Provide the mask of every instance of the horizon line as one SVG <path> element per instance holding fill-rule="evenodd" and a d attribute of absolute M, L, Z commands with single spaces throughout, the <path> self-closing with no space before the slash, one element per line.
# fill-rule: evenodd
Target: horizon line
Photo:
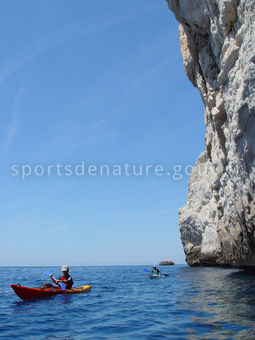
<path fill-rule="evenodd" d="M 100 265 L 69 265 L 69 267 L 115 267 L 134 266 L 149 266 L 156 265 L 153 263 L 151 264 L 120 264 L 116 265 L 112 264 Z M 0 269 L 2 267 L 60 267 L 63 265 L 0 265 Z M 177 263 L 173 265 L 161 265 L 157 264 L 157 266 L 165 267 L 169 267 L 179 265 L 187 265 L 187 263 Z"/>

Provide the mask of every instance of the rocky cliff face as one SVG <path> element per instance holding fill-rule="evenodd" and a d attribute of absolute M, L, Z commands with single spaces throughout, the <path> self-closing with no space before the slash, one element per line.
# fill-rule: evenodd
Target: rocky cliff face
<path fill-rule="evenodd" d="M 179 33 L 185 71 L 190 80 L 199 90 L 204 104 L 206 129 L 205 144 L 205 150 L 199 157 L 191 174 L 188 191 L 188 200 L 186 206 L 179 210 L 179 221 L 182 240 L 188 264 L 193 265 L 226 265 L 255 268 L 255 0 L 167 0 L 168 5 L 180 23 Z"/>

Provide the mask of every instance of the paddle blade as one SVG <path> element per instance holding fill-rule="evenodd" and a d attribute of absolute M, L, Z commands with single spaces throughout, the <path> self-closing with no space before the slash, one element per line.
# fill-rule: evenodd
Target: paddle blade
<path fill-rule="evenodd" d="M 146 272 L 151 272 L 149 270 L 145 269 L 143 270 Z"/>
<path fill-rule="evenodd" d="M 63 282 L 59 282 L 59 284 L 61 288 L 61 289 L 63 292 L 66 288 L 65 284 Z"/>
<path fill-rule="evenodd" d="M 45 271 L 44 272 L 45 275 L 50 275 L 51 273 L 51 271 L 49 270 L 47 270 Z"/>

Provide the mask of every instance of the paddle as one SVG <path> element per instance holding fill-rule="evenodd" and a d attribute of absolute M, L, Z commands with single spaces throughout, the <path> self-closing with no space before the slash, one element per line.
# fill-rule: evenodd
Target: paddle
<path fill-rule="evenodd" d="M 62 282 L 57 283 L 60 285 L 62 291 L 64 291 L 66 288 L 65 284 Z"/>
<path fill-rule="evenodd" d="M 49 270 L 47 270 L 45 271 L 44 272 L 45 275 L 50 275 L 51 273 L 51 271 Z"/>
<path fill-rule="evenodd" d="M 62 282 L 58 282 L 60 283 L 57 283 L 60 287 L 63 292 L 66 288 L 65 284 Z M 51 271 L 47 270 L 45 271 L 44 272 L 45 275 L 50 275 L 51 273 Z M 53 279 L 56 281 L 56 280 L 54 277 Z"/>
<path fill-rule="evenodd" d="M 171 274 L 164 274 L 160 273 L 164 276 L 169 276 Z M 143 270 L 146 272 L 151 272 L 149 270 L 145 269 Z"/>

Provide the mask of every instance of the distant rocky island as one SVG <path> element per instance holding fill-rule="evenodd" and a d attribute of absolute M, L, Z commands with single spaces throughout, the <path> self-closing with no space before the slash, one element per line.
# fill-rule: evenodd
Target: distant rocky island
<path fill-rule="evenodd" d="M 255 270 L 255 264 L 255 42 L 255 0 L 249 0 L 167 0 L 168 6 L 174 13 L 180 24 L 179 30 L 181 49 L 186 74 L 194 86 L 198 88 L 204 103 L 206 132 L 205 141 L 205 151 L 201 153 L 192 171 L 189 182 L 187 204 L 179 210 L 179 221 L 181 238 L 186 256 L 187 263 L 192 266 L 201 265 L 226 265 Z"/>
<path fill-rule="evenodd" d="M 170 260 L 164 260 L 166 261 L 162 261 L 158 264 L 161 266 L 168 266 L 176 264 L 172 261 Z"/>

